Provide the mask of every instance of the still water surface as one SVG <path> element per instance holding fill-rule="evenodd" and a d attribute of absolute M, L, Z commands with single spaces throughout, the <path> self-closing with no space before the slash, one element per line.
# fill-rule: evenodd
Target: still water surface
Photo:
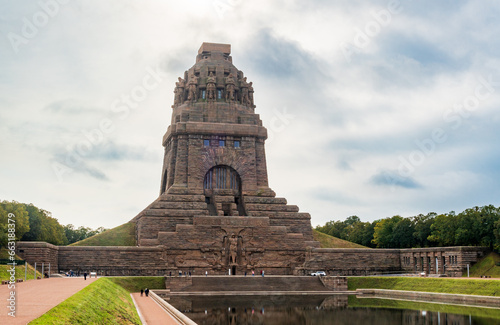
<path fill-rule="evenodd" d="M 415 325 L 426 324 L 447 325 L 500 324 L 500 309 L 469 307 L 428 303 L 422 303 L 370 298 L 356 298 L 356 296 L 338 295 L 331 296 L 195 296 L 174 296 L 167 301 L 186 315 L 199 325 L 274 324 L 306 324 L 310 325 L 337 324 L 341 325 L 368 324 L 392 325 L 401 324 Z"/>

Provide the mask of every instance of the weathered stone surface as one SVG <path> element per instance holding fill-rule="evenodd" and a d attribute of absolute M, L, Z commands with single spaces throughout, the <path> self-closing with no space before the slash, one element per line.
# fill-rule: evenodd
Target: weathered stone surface
<path fill-rule="evenodd" d="M 485 247 L 439 247 L 435 248 L 427 248 L 405 249 L 401 250 L 400 261 L 402 269 L 406 271 L 421 272 L 428 274 L 446 274 L 450 276 L 461 276 L 467 266 L 475 263 L 490 250 Z"/>
<path fill-rule="evenodd" d="M 45 242 L 16 242 L 16 254 L 18 255 L 27 261 L 32 265 L 36 262 L 40 266 L 42 262 L 48 266 L 50 262 L 51 273 L 56 273 L 59 267 L 58 262 L 59 247 Z"/>
<path fill-rule="evenodd" d="M 267 130 L 263 127 L 259 115 L 254 112 L 252 83 L 233 65 L 229 45 L 205 43 L 201 47 L 194 66 L 184 73 L 176 85 L 171 123 L 162 141 L 165 151 L 160 197 L 134 219 L 137 224 L 137 239 L 140 246 L 162 244 L 168 249 L 170 263 L 176 267 L 189 268 L 193 273 L 208 269 L 221 274 L 261 268 L 277 274 L 292 274 L 294 268 L 304 262 L 306 248 L 319 246 L 313 241 L 309 214 L 300 213 L 297 206 L 287 204 L 286 198 L 275 198 L 275 193 L 269 188 L 264 143 L 267 137 Z"/>

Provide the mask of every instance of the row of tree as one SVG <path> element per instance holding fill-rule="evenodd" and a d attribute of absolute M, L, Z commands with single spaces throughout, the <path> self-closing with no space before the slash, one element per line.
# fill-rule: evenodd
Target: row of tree
<path fill-rule="evenodd" d="M 56 245 L 67 245 L 84 239 L 99 233 L 105 230 L 102 226 L 94 230 L 90 228 L 82 226 L 76 229 L 71 223 L 64 226 L 60 224 L 56 218 L 52 217 L 50 212 L 39 208 L 31 204 L 26 204 L 13 201 L 0 201 L 0 246 L 5 246 L 8 241 L 8 214 L 12 213 L 16 216 L 10 219 L 15 220 L 15 230 L 16 240 L 29 241 L 44 241 Z"/>
<path fill-rule="evenodd" d="M 352 216 L 343 221 L 329 221 L 323 226 L 317 226 L 316 230 L 333 236 L 369 247 L 388 248 L 399 248 L 457 246 L 487 246 L 491 248 L 500 249 L 500 209 L 492 205 L 480 207 L 474 207 L 457 214 L 453 211 L 445 214 L 437 214 L 432 212 L 425 215 L 421 214 L 405 218 L 397 215 L 392 217 L 370 222 L 362 222 L 358 216 Z"/>

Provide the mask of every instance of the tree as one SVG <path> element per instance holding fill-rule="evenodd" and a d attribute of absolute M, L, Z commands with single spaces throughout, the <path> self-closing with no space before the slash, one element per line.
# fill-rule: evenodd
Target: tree
<path fill-rule="evenodd" d="M 355 243 L 365 246 L 370 247 L 374 247 L 374 244 L 372 242 L 374 231 L 375 223 L 365 222 L 357 222 L 353 227 L 349 237 L 349 240 Z"/>
<path fill-rule="evenodd" d="M 104 227 L 100 227 L 94 230 L 88 227 L 86 227 L 80 226 L 79 228 L 75 229 L 74 225 L 71 224 L 67 224 L 69 225 L 63 226 L 64 230 L 67 240 L 67 244 L 72 244 L 72 243 L 80 241 L 89 237 L 93 236 L 106 230 Z"/>
<path fill-rule="evenodd" d="M 15 217 L 11 218 L 10 224 L 15 226 L 9 226 L 15 230 L 15 241 L 20 240 L 25 233 L 29 231 L 30 227 L 28 213 L 25 208 L 23 204 L 15 201 L 0 201 L 0 246 L 6 246 L 8 241 L 9 218 L 9 214 L 12 213 Z"/>
<path fill-rule="evenodd" d="M 396 239 L 393 235 L 394 230 L 397 223 L 404 219 L 400 216 L 396 215 L 391 218 L 382 219 L 375 225 L 374 232 L 374 237 L 372 241 L 377 247 L 382 248 L 393 248 L 397 247 L 397 243 Z"/>
<path fill-rule="evenodd" d="M 325 224 L 325 226 L 315 228 L 319 231 L 327 234 L 341 239 L 345 239 L 345 226 L 344 222 L 340 221 L 330 221 Z"/>
<path fill-rule="evenodd" d="M 457 220 L 458 218 L 453 211 L 447 214 L 443 214 L 436 216 L 432 225 L 431 226 L 431 234 L 428 238 L 429 241 L 434 243 L 436 247 L 437 246 L 451 246 L 455 245 L 455 237 L 457 226 Z"/>
<path fill-rule="evenodd" d="M 431 234 L 431 227 L 437 214 L 433 212 L 431 212 L 426 215 L 420 214 L 414 217 L 413 218 L 413 222 L 415 226 L 413 236 L 415 239 L 415 247 L 427 247 L 431 246 L 431 242 L 427 239 Z"/>
<path fill-rule="evenodd" d="M 415 243 L 415 239 L 413 235 L 415 230 L 415 226 L 410 218 L 403 218 L 394 225 L 393 232 L 392 237 L 393 235 L 392 243 L 393 243 L 392 247 L 397 248 L 409 248 L 414 247 Z"/>
<path fill-rule="evenodd" d="M 457 215 L 454 211 L 438 215 L 432 211 L 426 215 L 420 214 L 416 216 L 407 218 L 396 216 L 375 221 L 371 223 L 362 221 L 356 216 L 351 216 L 343 221 L 331 221 L 322 226 L 317 226 L 317 230 L 339 238 L 348 240 L 369 247 L 395 248 L 450 246 L 470 246 L 477 245 L 486 246 L 500 250 L 500 209 L 492 205 L 477 207 L 467 209 Z"/>
<path fill-rule="evenodd" d="M 63 245 L 67 243 L 67 240 L 64 232 L 64 228 L 59 223 L 57 219 L 51 217 L 51 213 L 42 209 L 38 208 L 32 204 L 23 204 L 28 213 L 30 230 L 22 236 L 22 240 L 27 241 L 44 241 L 56 245 Z"/>

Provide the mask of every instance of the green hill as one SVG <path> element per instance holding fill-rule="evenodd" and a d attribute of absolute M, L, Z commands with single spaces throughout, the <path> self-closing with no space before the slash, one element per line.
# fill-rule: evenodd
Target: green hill
<path fill-rule="evenodd" d="M 72 244 L 69 246 L 136 246 L 135 229 L 135 223 L 130 222 L 105 231 L 101 233 Z M 313 229 L 313 234 L 314 240 L 321 242 L 321 248 L 367 248 L 367 247 L 357 244 L 324 234 Z"/>
<path fill-rule="evenodd" d="M 500 264 L 500 255 L 494 252 L 491 252 L 475 264 L 470 268 L 470 277 L 490 276 L 493 278 L 500 278 L 500 266 L 497 265 L 497 263 Z M 467 277 L 467 272 L 464 272 L 463 276 Z"/>
<path fill-rule="evenodd" d="M 313 236 L 314 240 L 319 241 L 321 245 L 321 248 L 369 248 L 364 246 L 344 240 L 325 234 L 313 229 Z"/>
<path fill-rule="evenodd" d="M 114 228 L 110 229 L 98 234 L 80 241 L 74 243 L 69 246 L 136 246 L 135 229 L 135 223 L 129 222 Z"/>

